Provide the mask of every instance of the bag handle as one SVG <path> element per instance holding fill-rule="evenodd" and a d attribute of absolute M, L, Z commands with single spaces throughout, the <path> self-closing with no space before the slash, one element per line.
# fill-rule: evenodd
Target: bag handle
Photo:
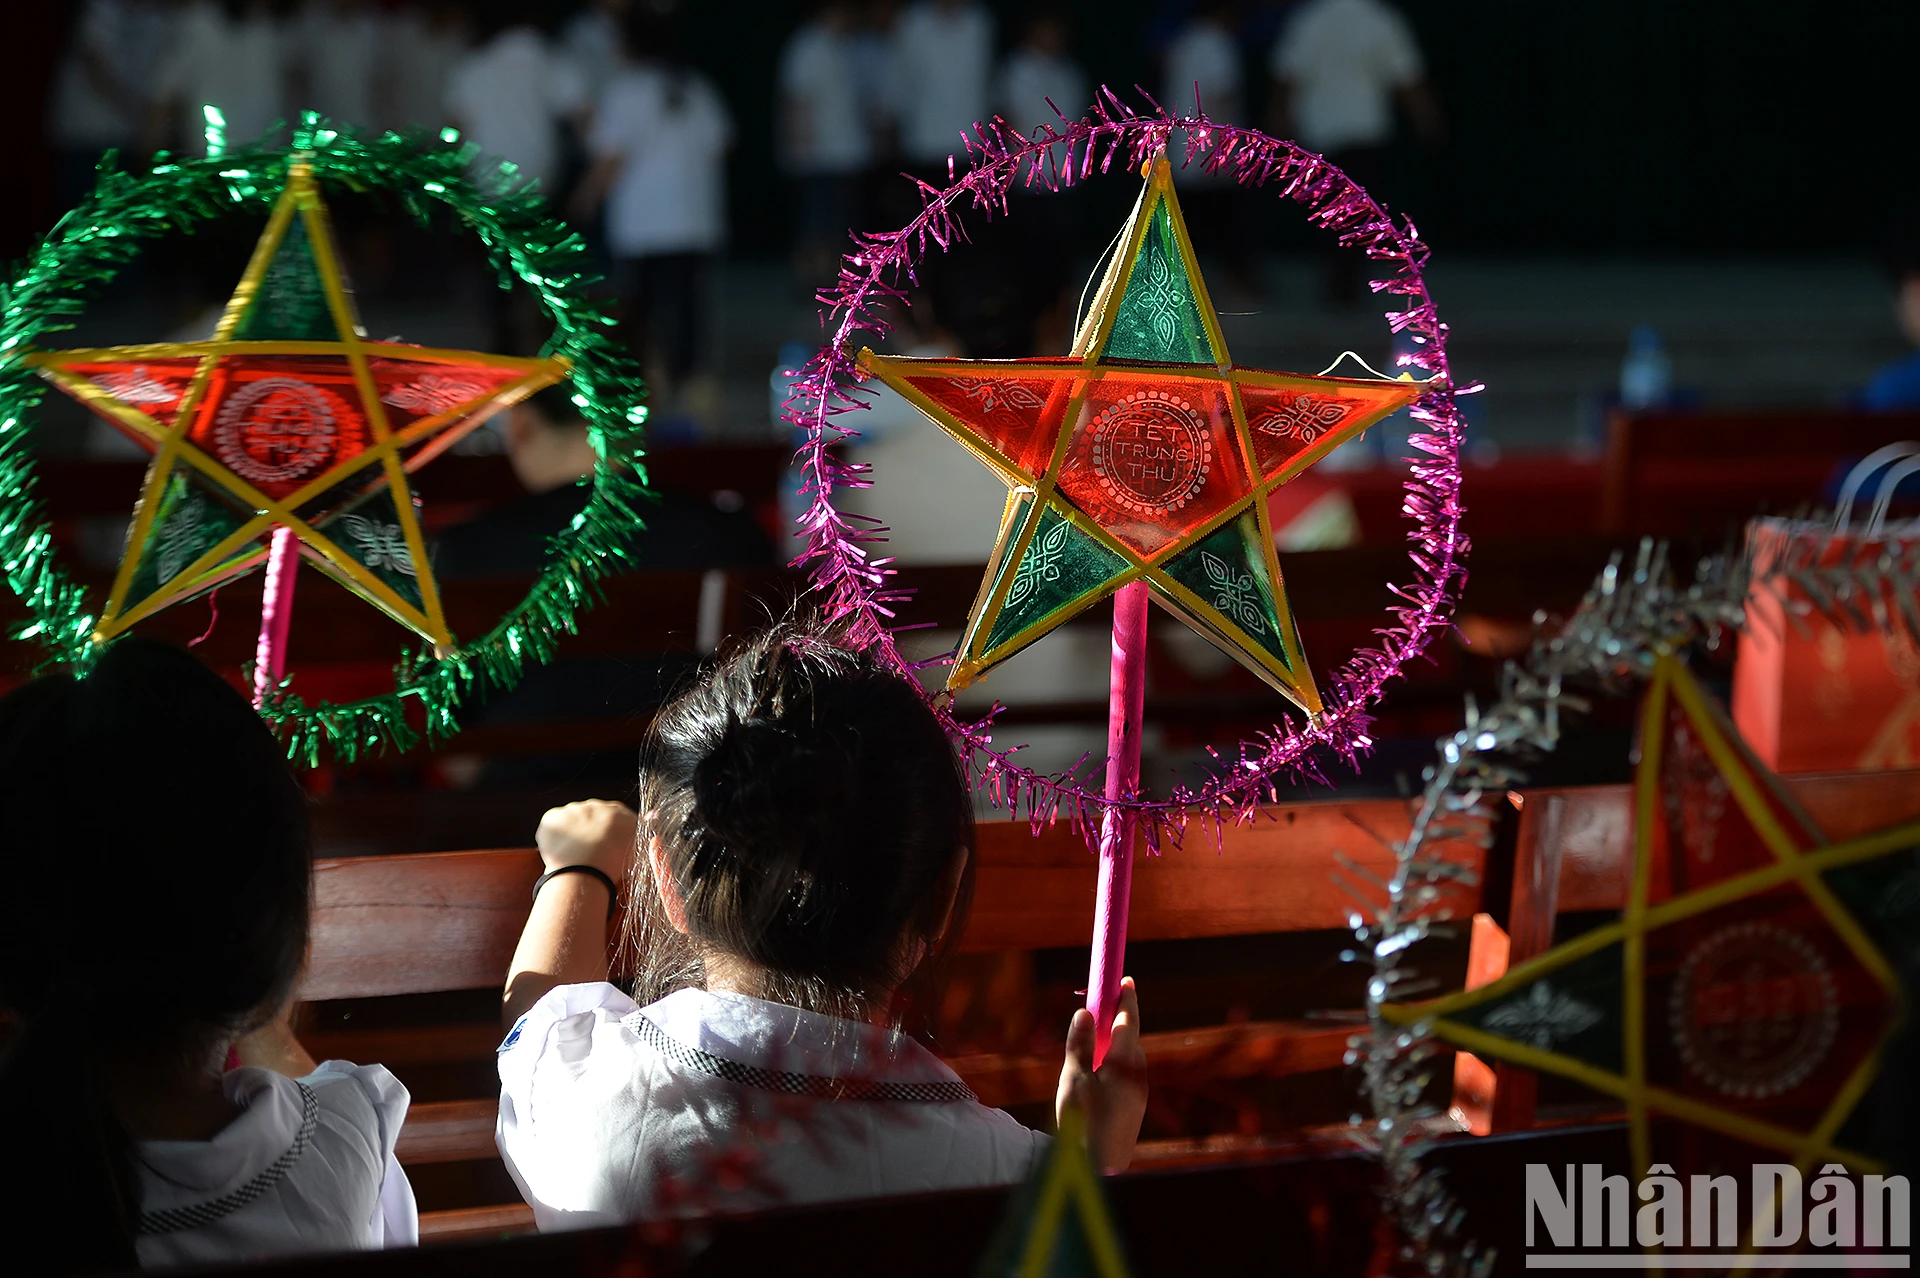
<path fill-rule="evenodd" d="M 1840 488 L 1834 528 L 1836 532 L 1846 532 L 1855 499 L 1869 477 L 1876 471 L 1898 460 L 1920 454 L 1920 442 L 1902 441 L 1879 448 L 1865 457 L 1848 473 Z"/>
<path fill-rule="evenodd" d="M 1883 476 L 1875 504 L 1871 512 L 1865 535 L 1872 536 L 1880 533 L 1894 495 L 1900 483 L 1912 474 L 1920 473 L 1920 453 L 1909 456 L 1888 469 Z"/>

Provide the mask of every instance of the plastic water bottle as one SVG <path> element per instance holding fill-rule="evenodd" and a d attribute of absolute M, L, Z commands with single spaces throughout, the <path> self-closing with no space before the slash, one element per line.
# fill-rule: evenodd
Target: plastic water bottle
<path fill-rule="evenodd" d="M 788 341 L 780 347 L 775 365 L 769 376 L 769 393 L 770 427 L 774 438 L 786 437 L 790 427 L 783 420 L 785 404 L 800 369 L 815 353 L 815 348 L 799 341 Z M 796 445 L 804 440 L 803 432 L 796 440 Z"/>
<path fill-rule="evenodd" d="M 771 426 L 774 439 L 785 438 L 796 450 L 807 441 L 808 431 L 783 420 L 784 407 L 800 369 L 815 353 L 814 349 L 801 342 L 788 342 L 781 347 L 769 380 Z M 780 510 L 783 527 L 791 534 L 797 535 L 796 522 L 811 506 L 811 495 L 802 491 L 805 484 L 804 474 L 797 465 L 789 464 L 780 493 Z"/>
<path fill-rule="evenodd" d="M 1657 331 L 1651 325 L 1638 325 L 1631 331 L 1627 353 L 1621 366 L 1618 396 L 1623 407 L 1636 410 L 1660 406 L 1668 400 L 1672 387 L 1672 364 Z"/>

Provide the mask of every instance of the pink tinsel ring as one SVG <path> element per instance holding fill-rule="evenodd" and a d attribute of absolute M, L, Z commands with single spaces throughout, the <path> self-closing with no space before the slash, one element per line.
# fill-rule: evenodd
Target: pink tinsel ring
<path fill-rule="evenodd" d="M 871 557 L 865 547 L 884 540 L 885 528 L 867 517 L 842 515 L 831 503 L 835 489 L 872 486 L 863 466 L 844 462 L 828 450 L 860 433 L 841 418 L 866 406 L 855 360 L 860 345 L 877 343 L 891 328 L 877 307 L 891 300 L 903 305 L 930 243 L 943 252 L 965 235 L 957 216 L 961 205 L 1007 216 L 1009 190 L 1017 180 L 1054 192 L 1110 170 L 1117 157 L 1135 171 L 1179 130 L 1188 136 L 1188 163 L 1254 188 L 1280 181 L 1282 196 L 1306 207 L 1310 220 L 1388 269 L 1370 288 L 1407 298 L 1405 309 L 1386 313 L 1393 333 L 1408 332 L 1419 349 L 1396 362 L 1425 371 L 1432 379 L 1409 411 L 1424 430 L 1413 435 L 1403 510 L 1410 522 L 1412 579 L 1388 588 L 1399 599 L 1376 647 L 1358 651 L 1326 680 L 1320 724 L 1282 723 L 1238 747 L 1238 755 L 1197 788 L 1179 784 L 1165 799 L 1136 797 L 1111 803 L 1102 795 L 1099 770 L 1045 774 L 1023 767 L 991 738 L 998 705 L 977 721 L 957 719 L 945 694 L 932 696 L 931 705 L 962 748 L 971 780 L 1012 815 L 1023 808 L 1035 827 L 1063 816 L 1090 833 L 1110 805 L 1138 812 L 1150 848 L 1168 826 L 1178 833 L 1195 811 L 1245 821 L 1261 801 L 1277 800 L 1280 781 L 1323 780 L 1317 750 L 1353 763 L 1369 748 L 1370 710 L 1388 684 L 1446 628 L 1466 573 L 1467 540 L 1460 531 L 1463 427 L 1446 353 L 1447 327 L 1439 321 L 1420 268 L 1429 252 L 1408 218 L 1397 224 L 1362 188 L 1318 155 L 1256 130 L 1214 123 L 1198 110 L 1191 116 L 1136 113 L 1104 87 L 1086 118 L 1037 127 L 1029 138 L 997 118 L 963 138 L 971 167 L 940 189 L 922 182 L 923 211 L 900 231 L 856 235 L 834 286 L 818 294 L 831 342 L 801 370 L 785 405 L 785 420 L 810 432 L 798 455 L 812 502 L 800 521 L 810 546 L 795 562 L 808 563 L 828 616 L 848 622 L 853 642 L 874 648 L 905 676 L 918 669 L 900 653 L 890 621 L 903 592 L 888 587 L 889 559 Z"/>

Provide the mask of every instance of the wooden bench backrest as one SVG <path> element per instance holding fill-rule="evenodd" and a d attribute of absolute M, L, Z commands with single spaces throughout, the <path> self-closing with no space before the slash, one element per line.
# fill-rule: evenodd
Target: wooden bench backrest
<path fill-rule="evenodd" d="M 1764 505 L 1777 513 L 1815 501 L 1836 464 L 1898 440 L 1920 439 L 1920 414 L 1884 414 L 1817 409 L 1780 412 L 1615 412 L 1611 419 L 1603 480 L 1602 530 L 1675 536 L 1698 534 L 1713 542 L 1720 538 L 1724 521 L 1742 522 Z"/>
<path fill-rule="evenodd" d="M 482 988 L 501 983 L 525 918 L 539 860 L 530 848 L 325 860 L 317 864 L 312 954 L 301 998 L 319 1000 Z M 1197 825 L 1179 847 L 1138 857 L 1128 934 L 1135 940 L 1165 940 L 1341 928 L 1355 903 L 1331 876 L 1338 853 L 1383 879 L 1391 869 L 1391 841 L 1404 835 L 1409 817 L 1403 802 L 1379 801 L 1304 804 L 1266 809 L 1254 823 L 1223 828 L 1219 846 Z M 974 903 L 961 949 L 980 952 L 1086 946 L 1090 941 L 1097 862 L 1078 834 L 1062 825 L 1032 836 L 1024 824 L 990 821 L 979 826 L 980 861 Z M 1470 913 L 1475 902 L 1463 896 L 1459 912 Z"/>

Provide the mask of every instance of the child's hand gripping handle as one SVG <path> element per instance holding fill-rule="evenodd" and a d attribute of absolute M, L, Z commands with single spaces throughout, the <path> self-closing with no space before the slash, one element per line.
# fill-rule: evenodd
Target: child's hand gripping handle
<path fill-rule="evenodd" d="M 1092 1013 L 1083 1008 L 1074 1012 L 1067 1038 L 1065 1060 L 1056 1099 L 1056 1119 L 1071 1105 L 1084 1114 L 1090 1156 L 1097 1170 L 1107 1175 L 1125 1170 L 1130 1164 L 1144 1115 L 1148 1090 L 1145 1054 L 1140 1042 L 1140 1012 L 1135 984 L 1130 976 L 1120 982 L 1118 1009 L 1111 1023 L 1106 1053 L 1097 1068 L 1095 1064 L 1096 1025 Z"/>

